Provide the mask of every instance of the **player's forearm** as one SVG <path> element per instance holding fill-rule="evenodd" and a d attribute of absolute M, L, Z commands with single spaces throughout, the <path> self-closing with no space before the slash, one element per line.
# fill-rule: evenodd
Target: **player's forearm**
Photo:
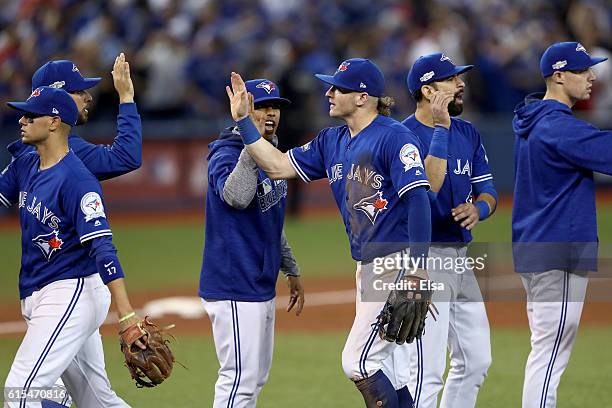
<path fill-rule="evenodd" d="M 441 188 L 443 184 L 446 173 L 447 164 L 447 160 L 429 155 L 425 159 L 425 169 L 429 184 L 430 184 L 430 191 L 437 193 Z"/>
<path fill-rule="evenodd" d="M 256 162 L 251 158 L 246 149 L 241 152 L 238 162 L 227 178 L 223 188 L 223 200 L 232 207 L 239 209 L 243 209 L 247 207 L 253 199 L 257 189 L 258 171 Z"/>
<path fill-rule="evenodd" d="M 290 246 L 286 238 L 284 228 L 281 235 L 281 270 L 285 276 L 299 276 L 299 268 L 297 262 Z"/>
<path fill-rule="evenodd" d="M 495 212 L 497 206 L 497 202 L 496 198 L 492 195 L 488 193 L 482 193 L 477 197 L 476 201 L 476 205 L 478 206 L 478 202 L 484 202 L 488 205 L 489 209 L 488 213 L 486 217 L 485 216 L 484 218 L 482 213 L 480 218 L 481 220 L 487 218 Z"/>
<path fill-rule="evenodd" d="M 430 183 L 431 191 L 438 192 L 442 187 L 446 173 L 448 152 L 448 142 L 450 132 L 448 128 L 441 126 L 436 126 L 433 133 L 429 148 L 429 153 L 425 160 L 425 168 L 429 183 Z"/>
<path fill-rule="evenodd" d="M 120 319 L 128 315 L 134 311 L 134 310 L 130 303 L 125 285 L 123 277 L 118 279 L 114 280 L 107 285 L 111 293 L 112 299 Z"/>
<path fill-rule="evenodd" d="M 261 137 L 257 129 L 254 125 L 249 116 L 237 122 L 241 136 L 250 155 L 262 170 L 272 179 L 284 179 L 295 178 L 297 174 L 291 165 L 288 156 L 276 148 L 270 143 Z"/>

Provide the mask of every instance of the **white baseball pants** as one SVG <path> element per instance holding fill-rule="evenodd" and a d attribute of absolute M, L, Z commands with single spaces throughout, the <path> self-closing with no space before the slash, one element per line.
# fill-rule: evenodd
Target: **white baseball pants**
<path fill-rule="evenodd" d="M 526 363 L 522 402 L 522 408 L 556 408 L 556 393 L 562 375 L 568 363 L 577 332 L 584 302 L 588 280 L 587 273 L 572 273 L 560 270 L 552 270 L 539 273 L 521 273 L 521 278 L 527 293 L 527 312 L 531 334 L 531 350 Z"/>
<path fill-rule="evenodd" d="M 397 390 L 407 383 L 415 403 L 415 408 L 434 408 L 438 406 L 438 394 L 443 389 L 440 408 L 473 408 L 476 404 L 477 395 L 491 362 L 490 330 L 485 308 L 477 281 L 472 270 L 468 268 L 459 269 L 444 268 L 451 265 L 461 265 L 461 263 L 449 260 L 465 259 L 467 247 L 432 246 L 428 254 L 431 259 L 437 258 L 445 262 L 431 262 L 431 267 L 428 271 L 430 280 L 444 284 L 445 290 L 434 291 L 432 299 L 439 313 L 436 320 L 428 316 L 423 337 L 404 347 L 398 347 L 391 358 L 385 362 L 385 371 Z M 447 361 L 446 357 L 447 349 L 450 355 L 450 367 L 445 383 L 444 376 Z"/>
<path fill-rule="evenodd" d="M 274 339 L 275 299 L 263 302 L 243 302 L 224 300 L 216 301 L 203 299 L 204 308 L 211 321 L 216 352 L 220 365 L 217 381 L 215 385 L 215 394 L 213 408 L 251 408 L 256 406 L 257 398 L 268 378 L 272 362 Z"/>
<path fill-rule="evenodd" d="M 61 377 L 74 401 L 79 407 L 127 407 L 129 406 L 112 391 L 105 369 L 103 350 L 99 328 L 106 318 L 111 302 L 110 292 L 97 273 L 85 278 L 55 281 L 21 301 L 22 314 L 27 323 L 27 332 L 18 350 L 5 383 L 5 387 L 27 391 L 39 387 L 51 388 L 56 382 Z M 40 402 L 22 399 L 5 401 L 5 408 L 23 408 L 40 407 Z"/>

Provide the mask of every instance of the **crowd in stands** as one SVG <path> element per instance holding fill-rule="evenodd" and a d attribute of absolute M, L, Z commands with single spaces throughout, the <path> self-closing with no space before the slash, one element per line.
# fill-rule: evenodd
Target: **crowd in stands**
<path fill-rule="evenodd" d="M 0 120 L 4 125 L 15 120 L 15 114 L 4 107 L 5 100 L 20 100 L 30 93 L 30 79 L 34 70 L 49 59 L 72 59 L 86 76 L 103 76 L 104 80 L 94 91 L 96 100 L 92 120 L 112 119 L 116 111 L 116 98 L 109 73 L 116 55 L 123 50 L 130 61 L 140 109 L 145 118 L 217 118 L 228 113 L 225 88 L 230 71 L 240 72 L 247 78 L 266 77 L 279 82 L 283 93 L 295 102 L 287 120 L 291 129 L 299 133 L 310 132 L 324 121 L 327 108 L 323 86 L 313 77 L 312 73 L 332 73 L 343 59 L 358 56 L 369 57 L 379 64 L 386 76 L 388 94 L 396 99 L 395 115 L 402 118 L 415 107 L 404 82 L 411 63 L 420 55 L 442 50 L 457 63 L 473 63 L 477 67 L 466 76 L 468 88 L 466 109 L 483 113 L 512 112 L 514 105 L 528 93 L 543 89 L 538 63 L 541 53 L 552 42 L 578 39 L 592 54 L 610 55 L 612 32 L 612 10 L 606 0 L 434 0 L 133 0 L 0 0 L 0 90 L 3 100 L 0 109 Z M 581 107 L 608 113 L 612 107 L 612 72 L 609 63 L 596 67 L 600 81 L 591 101 Z"/>

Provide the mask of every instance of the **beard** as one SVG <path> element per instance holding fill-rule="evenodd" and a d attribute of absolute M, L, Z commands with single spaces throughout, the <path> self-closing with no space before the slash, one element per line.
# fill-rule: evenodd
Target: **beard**
<path fill-rule="evenodd" d="M 463 103 L 457 104 L 454 98 L 449 104 L 448 107 L 448 111 L 450 116 L 453 117 L 458 116 L 462 113 L 463 109 Z"/>

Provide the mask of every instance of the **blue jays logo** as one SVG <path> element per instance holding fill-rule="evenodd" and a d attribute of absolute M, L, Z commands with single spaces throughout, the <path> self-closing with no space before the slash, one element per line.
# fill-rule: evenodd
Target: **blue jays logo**
<path fill-rule="evenodd" d="M 263 89 L 269 94 L 276 89 L 276 88 L 275 84 L 269 81 L 263 81 L 256 86 L 256 88 L 260 88 Z"/>
<path fill-rule="evenodd" d="M 354 209 L 362 211 L 366 215 L 374 226 L 377 217 L 382 211 L 387 209 L 388 200 L 384 199 L 381 191 L 377 191 L 376 193 L 371 196 L 363 198 L 360 201 L 353 205 Z"/>
<path fill-rule="evenodd" d="M 34 90 L 28 98 L 27 100 L 31 99 L 31 98 L 40 96 L 41 94 L 41 88 L 38 88 Z"/>
<path fill-rule="evenodd" d="M 85 216 L 85 221 L 88 222 L 94 219 L 99 218 L 106 218 L 104 211 L 104 207 L 102 203 L 102 200 L 99 194 L 95 192 L 89 192 L 82 197 L 80 205 L 81 209 Z"/>
<path fill-rule="evenodd" d="M 343 72 L 347 70 L 350 64 L 350 62 L 343 61 L 341 64 L 338 68 L 336 72 L 336 75 L 339 72 Z"/>
<path fill-rule="evenodd" d="M 449 61 L 451 64 L 452 62 L 451 58 L 447 56 L 444 54 L 443 53 L 440 59 L 441 62 L 445 61 Z"/>
<path fill-rule="evenodd" d="M 48 262 L 51 257 L 56 251 L 60 250 L 63 244 L 63 240 L 58 237 L 59 233 L 56 229 L 50 233 L 38 236 L 33 239 L 32 240 L 35 246 L 36 246 L 41 250 Z"/>
<path fill-rule="evenodd" d="M 401 161 L 404 165 L 404 170 L 405 172 L 415 167 L 423 167 L 418 148 L 412 144 L 406 144 L 401 148 L 399 157 Z"/>
<path fill-rule="evenodd" d="M 74 64 L 73 63 L 72 71 L 75 72 L 79 72 L 80 74 L 80 72 L 76 65 Z"/>
<path fill-rule="evenodd" d="M 581 51 L 588 55 L 588 53 L 584 46 L 582 44 L 578 43 L 576 49 L 577 52 L 580 52 Z"/>

